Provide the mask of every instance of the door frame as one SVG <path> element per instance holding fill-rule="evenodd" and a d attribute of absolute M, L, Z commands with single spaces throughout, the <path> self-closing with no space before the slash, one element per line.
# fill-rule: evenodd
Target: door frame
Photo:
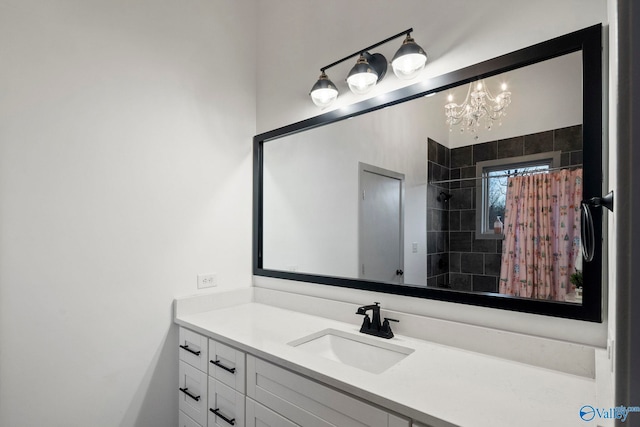
<path fill-rule="evenodd" d="M 358 193 L 357 197 L 358 205 L 358 265 L 357 267 L 359 279 L 368 280 L 362 276 L 363 252 L 363 240 L 364 236 L 363 223 L 362 194 L 363 196 L 363 173 L 368 172 L 394 179 L 400 180 L 400 208 L 399 206 L 400 224 L 399 236 L 400 238 L 399 246 L 400 266 L 404 272 L 404 216 L 405 184 L 405 175 L 400 173 L 379 167 L 361 162 L 358 162 Z M 392 282 L 400 285 L 404 284 L 404 273 L 398 282 Z"/>

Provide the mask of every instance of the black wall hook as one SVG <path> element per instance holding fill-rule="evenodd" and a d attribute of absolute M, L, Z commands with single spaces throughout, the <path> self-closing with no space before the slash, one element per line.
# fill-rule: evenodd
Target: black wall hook
<path fill-rule="evenodd" d="M 593 197 L 587 200 L 583 201 L 584 204 L 595 207 L 604 207 L 613 212 L 614 198 L 614 192 L 610 191 L 608 194 L 602 197 Z"/>

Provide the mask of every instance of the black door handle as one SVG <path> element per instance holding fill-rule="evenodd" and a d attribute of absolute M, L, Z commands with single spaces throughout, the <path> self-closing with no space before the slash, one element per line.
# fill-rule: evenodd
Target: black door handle
<path fill-rule="evenodd" d="M 193 350 L 187 345 L 179 345 L 179 347 L 197 356 L 200 356 L 200 353 L 202 352 Z"/>
<path fill-rule="evenodd" d="M 218 360 L 210 360 L 210 364 L 211 363 L 233 374 L 235 374 L 236 368 L 230 368 L 224 365 Z"/>
<path fill-rule="evenodd" d="M 230 419 L 226 417 L 220 413 L 219 408 L 214 409 L 210 408 L 210 411 L 213 413 L 218 417 L 222 419 L 226 422 L 231 425 L 235 425 L 235 418 L 231 419 Z"/>
<path fill-rule="evenodd" d="M 181 391 L 188 396 L 196 401 L 199 401 L 201 397 L 200 396 L 196 396 L 192 394 L 188 391 L 188 388 L 184 387 L 186 388 L 179 388 L 180 392 Z"/>

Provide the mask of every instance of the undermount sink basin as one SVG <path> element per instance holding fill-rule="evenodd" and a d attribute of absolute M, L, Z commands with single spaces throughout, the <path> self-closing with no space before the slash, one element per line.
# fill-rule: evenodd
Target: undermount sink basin
<path fill-rule="evenodd" d="M 381 373 L 402 360 L 415 350 L 388 342 L 384 342 L 362 335 L 357 335 L 333 329 L 326 329 L 293 341 L 289 345 L 310 353 L 316 355 L 376 374 Z"/>

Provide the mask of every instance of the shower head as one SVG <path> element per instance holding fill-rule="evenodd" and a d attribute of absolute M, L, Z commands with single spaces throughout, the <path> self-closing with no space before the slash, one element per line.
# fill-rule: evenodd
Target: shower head
<path fill-rule="evenodd" d="M 449 193 L 444 193 L 446 192 L 442 191 L 439 193 L 438 200 L 445 203 L 448 202 L 453 196 L 453 195 Z"/>

